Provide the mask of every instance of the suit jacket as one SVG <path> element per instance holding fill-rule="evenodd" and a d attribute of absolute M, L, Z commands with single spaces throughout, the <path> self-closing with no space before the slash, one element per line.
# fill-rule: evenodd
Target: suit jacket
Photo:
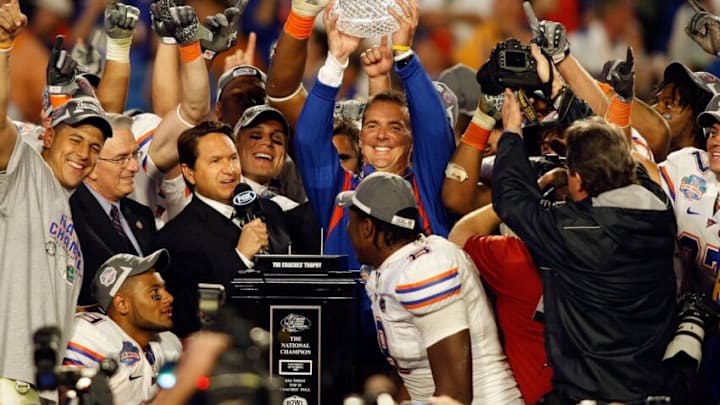
<path fill-rule="evenodd" d="M 83 281 L 80 296 L 78 300 L 78 305 L 89 305 L 97 303 L 91 295 L 91 283 L 100 265 L 113 255 L 119 253 L 127 253 L 138 254 L 131 247 L 124 243 L 113 227 L 111 219 L 85 184 L 81 184 L 71 196 L 70 203 L 74 224 L 82 250 L 84 265 Z M 152 253 L 153 240 L 157 231 L 152 210 L 148 207 L 128 198 L 120 200 L 120 209 L 140 247 L 142 255 Z"/>
<path fill-rule="evenodd" d="M 197 316 L 198 300 L 198 283 L 216 283 L 224 285 L 227 292 L 231 291 L 231 282 L 239 272 L 248 268 L 236 253 L 236 247 L 241 231 L 237 224 L 194 196 L 192 200 L 182 212 L 163 227 L 156 240 L 156 247 L 168 249 L 170 253 L 170 264 L 162 274 L 168 289 L 175 299 L 173 306 L 173 331 L 182 338 L 201 327 L 200 322 Z M 260 200 L 262 210 L 268 230 L 270 241 L 270 253 L 286 253 L 290 238 L 287 225 L 281 208 L 271 201 Z"/>

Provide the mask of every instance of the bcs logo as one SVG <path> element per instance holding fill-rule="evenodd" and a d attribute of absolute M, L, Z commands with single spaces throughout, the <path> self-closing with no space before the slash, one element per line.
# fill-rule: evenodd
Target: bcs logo
<path fill-rule="evenodd" d="M 308 401 L 304 398 L 296 395 L 292 395 L 294 396 L 288 397 L 283 399 L 283 405 L 307 405 Z"/>
<path fill-rule="evenodd" d="M 241 205 L 246 205 L 250 203 L 256 199 L 257 197 L 255 192 L 251 190 L 247 190 L 247 191 L 242 192 L 234 196 L 233 200 L 233 204 L 236 205 L 243 206 Z"/>
<path fill-rule="evenodd" d="M 311 324 L 310 320 L 303 316 L 291 313 L 281 320 L 280 323 L 281 327 L 288 332 L 294 333 L 302 331 L 309 329 Z"/>

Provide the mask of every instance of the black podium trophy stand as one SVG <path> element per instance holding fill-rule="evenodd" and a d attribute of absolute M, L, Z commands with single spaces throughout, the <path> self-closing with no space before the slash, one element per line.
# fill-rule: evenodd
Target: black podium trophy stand
<path fill-rule="evenodd" d="M 269 255 L 260 255 L 255 258 L 256 270 L 242 273 L 233 282 L 229 292 L 230 304 L 237 308 L 239 315 L 270 331 L 271 343 L 269 358 L 270 373 L 281 380 L 283 387 L 283 405 L 330 405 L 341 404 L 345 394 L 359 390 L 354 385 L 356 378 L 353 366 L 358 355 L 358 332 L 360 316 L 360 299 L 363 286 L 358 271 L 347 271 L 347 256 Z"/>

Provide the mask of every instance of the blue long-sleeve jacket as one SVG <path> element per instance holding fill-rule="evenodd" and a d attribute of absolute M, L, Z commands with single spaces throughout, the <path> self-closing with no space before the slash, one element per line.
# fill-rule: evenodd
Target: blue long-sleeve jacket
<path fill-rule="evenodd" d="M 296 126 L 295 143 L 297 164 L 299 168 L 307 195 L 320 225 L 325 231 L 325 254 L 348 254 L 350 267 L 356 269 L 360 267 L 346 230 L 348 220 L 347 209 L 338 208 L 335 204 L 335 196 L 342 191 L 354 189 L 363 177 L 374 170 L 368 165 L 364 166 L 360 177 L 344 170 L 340 164 L 338 154 L 332 143 L 334 102 L 339 89 L 316 81 L 309 94 Z M 446 237 L 449 231 L 448 217 L 440 199 L 445 168 L 455 148 L 453 134 L 440 98 L 432 82 L 414 54 L 407 65 L 396 70 L 402 80 L 408 103 L 413 137 L 412 168 L 407 169 L 404 176 L 412 185 L 418 200 L 425 230 Z"/>

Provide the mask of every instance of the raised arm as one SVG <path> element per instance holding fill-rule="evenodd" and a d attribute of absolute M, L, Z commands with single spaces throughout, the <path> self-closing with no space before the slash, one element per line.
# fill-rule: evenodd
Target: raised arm
<path fill-rule="evenodd" d="M 491 203 L 487 205 L 475 210 L 461 218 L 453 227 L 448 237 L 450 241 L 463 248 L 468 239 L 475 235 L 490 235 L 497 229 L 501 222 L 494 210 Z"/>
<path fill-rule="evenodd" d="M 27 18 L 21 11 L 17 0 L 11 0 L 10 2 L 0 6 L 0 172 L 6 169 L 16 142 L 18 134 L 16 128 L 7 116 L 9 97 L 9 57 L 14 41 L 17 36 L 27 24 Z"/>
<path fill-rule="evenodd" d="M 293 0 L 291 10 L 277 43 L 275 53 L 271 60 L 268 71 L 267 88 L 267 94 L 271 105 L 283 113 L 293 128 L 296 124 L 308 94 L 302 86 L 302 81 L 307 54 L 307 43 L 310 36 L 315 18 L 327 5 L 330 0 Z"/>
<path fill-rule="evenodd" d="M 388 47 L 388 40 L 387 36 L 383 36 L 379 45 L 375 45 L 361 53 L 360 60 L 369 80 L 369 86 L 368 95 L 371 97 L 376 94 L 391 89 L 390 72 L 393 66 L 392 52 Z"/>
<path fill-rule="evenodd" d="M 96 92 L 98 98 L 107 112 L 122 113 L 125 108 L 131 71 L 130 62 L 130 49 L 134 32 L 140 15 L 140 9 L 110 0 L 105 11 L 105 18 L 104 25 L 107 41 L 106 62 L 101 81 Z"/>
<path fill-rule="evenodd" d="M 194 9 L 189 6 L 175 6 L 169 8 L 169 17 L 162 22 L 169 28 L 180 47 L 180 57 L 181 61 L 180 74 L 181 101 L 179 105 L 164 116 L 153 137 L 149 150 L 150 157 L 160 170 L 167 171 L 178 163 L 177 138 L 181 132 L 206 118 L 210 111 L 210 92 L 208 76 L 201 54 L 201 50 L 198 38 L 199 23 Z M 161 19 L 163 14 L 155 7 L 152 12 L 157 11 Z"/>

